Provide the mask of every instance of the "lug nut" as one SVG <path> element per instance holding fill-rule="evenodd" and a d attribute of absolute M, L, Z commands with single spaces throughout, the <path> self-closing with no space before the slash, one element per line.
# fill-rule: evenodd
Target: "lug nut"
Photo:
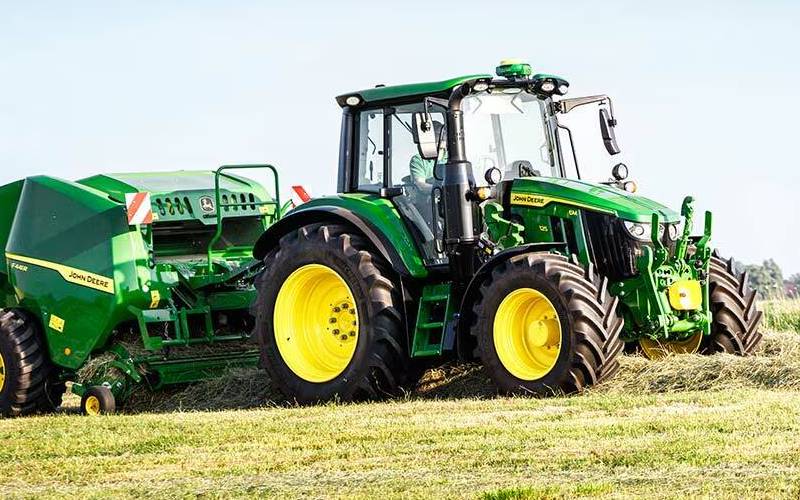
<path fill-rule="evenodd" d="M 340 331 L 339 329 L 333 329 L 332 332 L 332 334 L 337 335 L 341 332 Z"/>
<path fill-rule="evenodd" d="M 348 339 L 348 336 L 346 335 L 342 335 L 341 337 L 341 341 L 342 340 L 344 341 Z"/>
<path fill-rule="evenodd" d="M 347 310 L 349 308 L 349 304 L 345 303 L 343 303 L 341 307 L 343 309 Z"/>
<path fill-rule="evenodd" d="M 354 337 L 355 335 L 355 331 L 350 331 L 349 334 L 350 337 Z"/>
<path fill-rule="evenodd" d="M 329 320 L 330 324 L 331 322 L 332 324 L 337 322 L 336 318 L 330 318 Z"/>
<path fill-rule="evenodd" d="M 337 313 L 341 311 L 342 310 L 338 307 L 334 307 L 333 310 L 333 311 Z"/>

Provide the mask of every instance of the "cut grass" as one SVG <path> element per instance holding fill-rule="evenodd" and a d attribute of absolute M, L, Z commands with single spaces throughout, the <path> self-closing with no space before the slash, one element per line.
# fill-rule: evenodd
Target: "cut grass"
<path fill-rule="evenodd" d="M 730 391 L 663 393 L 598 393 L 577 397 L 545 399 L 512 398 L 437 400 L 412 399 L 374 404 L 329 405 L 305 408 L 287 407 L 232 411 L 125 415 L 95 418 L 63 415 L 0 421 L 0 461 L 10 465 L 0 481 L 0 497 L 75 496 L 240 496 L 317 497 L 548 498 L 600 495 L 681 497 L 686 495 L 759 496 L 797 496 L 800 490 L 800 391 L 740 389 Z"/>
<path fill-rule="evenodd" d="M 430 371 L 417 392 L 403 399 L 383 403 L 327 405 L 300 409 L 279 399 L 262 373 L 238 370 L 225 377 L 163 395 L 138 398 L 133 409 L 143 413 L 86 419 L 73 413 L 0 421 L 0 463 L 10 464 L 0 481 L 0 497 L 150 497 L 226 496 L 534 499 L 592 497 L 800 497 L 800 335 L 768 333 L 758 357 L 676 356 L 657 362 L 625 356 L 618 376 L 582 396 L 549 399 L 497 398 L 479 366 L 449 366 Z M 787 324 L 779 312 L 773 321 Z"/>

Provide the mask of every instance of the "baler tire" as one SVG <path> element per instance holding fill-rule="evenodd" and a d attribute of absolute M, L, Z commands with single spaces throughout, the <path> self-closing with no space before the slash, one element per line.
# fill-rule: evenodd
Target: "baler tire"
<path fill-rule="evenodd" d="M 406 336 L 402 314 L 403 306 L 400 288 L 387 261 L 370 246 L 368 240 L 347 226 L 336 224 L 310 224 L 281 237 L 278 247 L 265 256 L 265 269 L 256 282 L 258 297 L 255 304 L 255 335 L 261 347 L 261 366 L 267 370 L 273 383 L 288 398 L 302 404 L 307 404 L 337 399 L 342 401 L 365 400 L 376 400 L 398 395 L 412 388 L 419 380 L 418 370 L 413 370 L 408 354 Z M 274 317 L 278 295 L 287 278 L 299 268 L 313 264 L 321 265 L 335 272 L 349 287 L 357 311 L 358 329 L 354 350 L 342 370 L 330 380 L 312 381 L 303 378 L 292 370 L 282 356 L 275 336 Z"/>
<path fill-rule="evenodd" d="M 63 394 L 62 384 L 54 381 L 54 370 L 47 357 L 46 347 L 43 342 L 37 323 L 23 311 L 15 309 L 2 309 L 0 313 L 0 353 L 3 363 L 3 383 L 0 389 L 0 415 L 7 417 L 15 417 L 56 410 Z"/>
<path fill-rule="evenodd" d="M 733 259 L 724 260 L 715 253 L 710 260 L 709 293 L 712 316 L 711 333 L 703 342 L 700 349 L 703 354 L 725 353 L 743 356 L 753 354 L 763 337 L 759 329 L 763 313 L 758 310 L 756 291 L 749 288 L 747 273 L 736 273 Z"/>
<path fill-rule="evenodd" d="M 617 313 L 618 299 L 609 293 L 607 279 L 596 272 L 593 266 L 583 267 L 575 257 L 571 259 L 553 253 L 527 253 L 513 256 L 496 267 L 480 288 L 478 297 L 473 306 L 473 321 L 469 332 L 476 338 L 477 346 L 475 354 L 481 359 L 490 377 L 502 393 L 507 394 L 546 396 L 579 392 L 612 376 L 619 368 L 618 356 L 623 352 L 624 344 L 620 337 L 624 320 Z M 495 319 L 502 303 L 514 292 L 523 289 L 533 289 L 545 296 L 558 314 L 561 337 L 558 354 L 551 368 L 539 378 L 525 380 L 514 375 L 502 362 L 495 344 Z"/>
<path fill-rule="evenodd" d="M 93 386 L 88 388 L 82 397 L 80 406 L 82 414 L 90 416 L 109 415 L 116 413 L 116 401 L 112 392 L 108 387 L 102 386 Z"/>

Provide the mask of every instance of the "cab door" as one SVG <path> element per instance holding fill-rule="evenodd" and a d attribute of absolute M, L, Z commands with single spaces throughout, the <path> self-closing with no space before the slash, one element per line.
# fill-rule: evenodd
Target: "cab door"
<path fill-rule="evenodd" d="M 437 208 L 441 179 L 440 171 L 446 156 L 437 160 L 423 160 L 419 155 L 411 133 L 412 113 L 422 111 L 422 102 L 399 106 L 387 106 L 358 112 L 355 125 L 356 135 L 355 145 L 358 149 L 356 174 L 354 183 L 356 191 L 376 193 L 391 200 L 397 209 L 414 238 L 427 265 L 447 264 L 447 259 L 441 248 L 441 236 L 443 232 L 443 221 Z M 444 116 L 434 114 L 434 120 L 444 124 Z"/>

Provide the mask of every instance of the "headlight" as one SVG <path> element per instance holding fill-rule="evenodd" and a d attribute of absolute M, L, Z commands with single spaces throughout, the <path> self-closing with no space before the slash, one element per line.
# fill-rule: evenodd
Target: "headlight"
<path fill-rule="evenodd" d="M 640 241 L 651 241 L 651 223 L 641 223 L 626 221 L 624 221 L 625 228 L 631 236 Z M 663 238 L 665 230 L 665 226 L 661 223 L 659 226 L 659 239 Z"/>

